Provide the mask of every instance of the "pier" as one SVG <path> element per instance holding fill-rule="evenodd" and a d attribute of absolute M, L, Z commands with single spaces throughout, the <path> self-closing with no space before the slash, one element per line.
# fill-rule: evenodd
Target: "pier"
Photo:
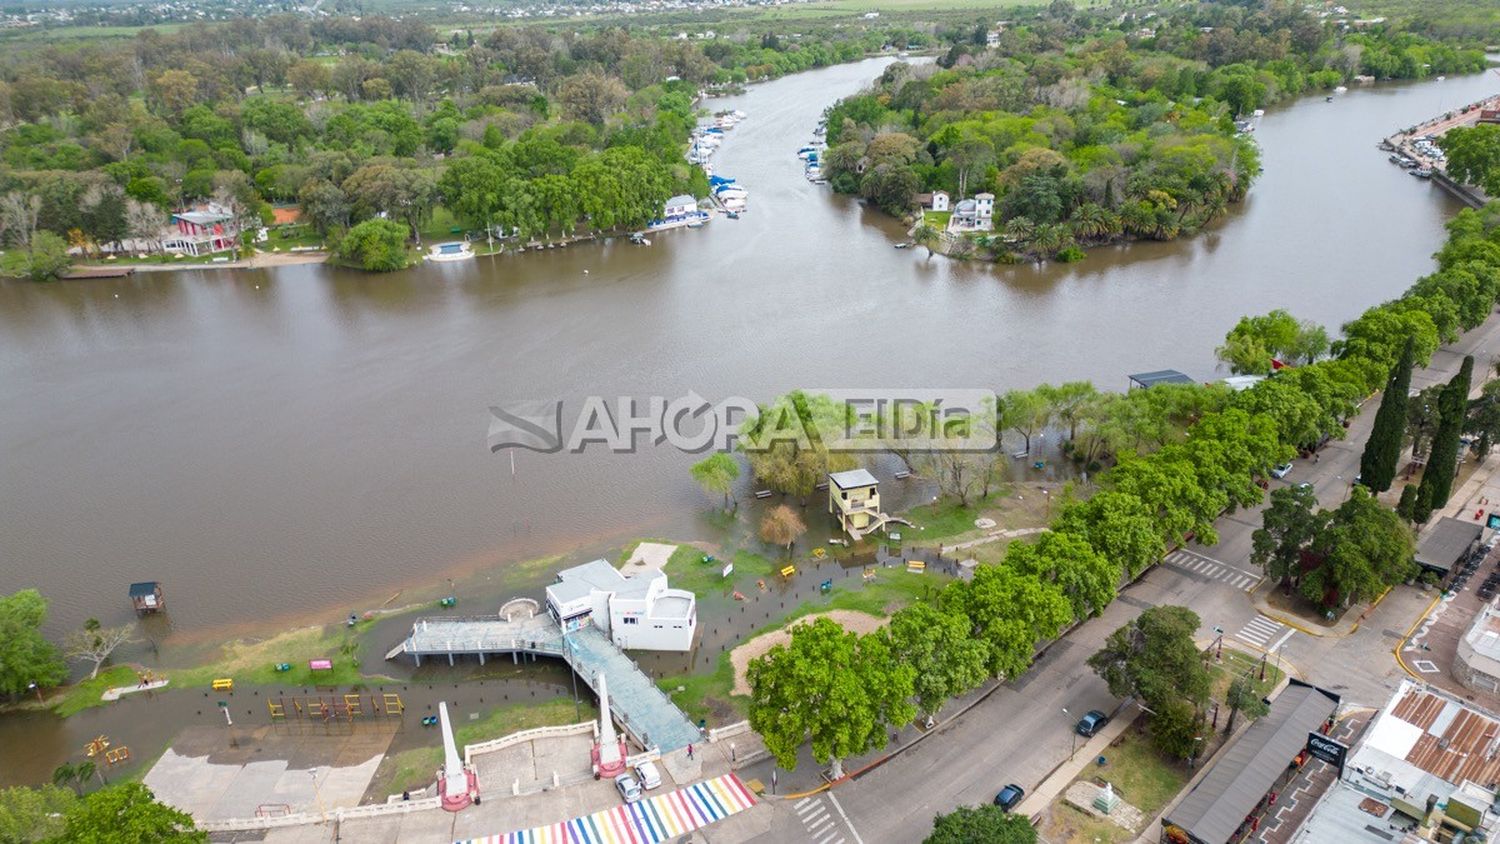
<path fill-rule="evenodd" d="M 1417 142 L 1419 138 L 1440 136 L 1453 128 L 1477 125 L 1482 113 L 1500 108 L 1500 94 L 1469 104 L 1447 112 L 1408 129 L 1391 135 L 1380 142 L 1380 148 L 1415 162 L 1422 175 L 1430 175 L 1431 180 L 1453 196 L 1471 207 L 1482 208 L 1490 199 L 1480 187 L 1460 183 L 1447 174 L 1445 162 L 1423 153 Z"/>
<path fill-rule="evenodd" d="M 410 636 L 385 654 L 388 660 L 409 653 L 420 666 L 424 658 L 445 658 L 453 666 L 459 656 L 475 657 L 482 665 L 488 657 L 510 655 L 513 661 L 541 656 L 562 659 L 597 695 L 601 676 L 608 686 L 611 715 L 639 746 L 670 752 L 701 740 L 701 733 L 663 691 L 599 629 L 590 624 L 565 635 L 551 616 L 544 614 L 513 620 L 500 616 L 453 616 L 420 618 L 414 624 Z"/>

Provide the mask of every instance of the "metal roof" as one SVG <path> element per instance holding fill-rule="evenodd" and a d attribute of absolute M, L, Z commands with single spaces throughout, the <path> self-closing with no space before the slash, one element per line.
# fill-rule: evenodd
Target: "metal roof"
<path fill-rule="evenodd" d="M 696 198 L 687 194 L 670 197 L 666 202 L 665 207 L 672 207 L 685 205 L 696 206 L 697 202 Z"/>
<path fill-rule="evenodd" d="M 1338 695 L 1293 679 L 1272 703 L 1268 714 L 1259 719 L 1226 750 L 1221 758 L 1179 805 L 1163 818 L 1162 825 L 1175 825 L 1187 831 L 1198 840 L 1206 842 L 1227 842 L 1305 745 L 1309 732 L 1321 726 L 1334 711 L 1339 701 Z"/>
<path fill-rule="evenodd" d="M 1169 369 L 1128 375 L 1130 381 L 1142 387 L 1149 387 L 1165 383 L 1196 383 L 1191 377 L 1179 371 Z"/>
<path fill-rule="evenodd" d="M 844 490 L 860 487 L 876 485 L 879 481 L 868 471 L 863 468 L 828 474 L 830 482 L 839 488 Z"/>
<path fill-rule="evenodd" d="M 1429 568 L 1447 571 L 1466 554 L 1484 530 L 1481 524 L 1468 522 L 1450 517 L 1444 517 L 1419 540 L 1416 557 L 1418 563 Z"/>
<path fill-rule="evenodd" d="M 159 586 L 159 582 L 152 581 L 146 582 L 138 582 L 130 584 L 129 591 L 129 597 L 133 598 L 154 595 Z"/>

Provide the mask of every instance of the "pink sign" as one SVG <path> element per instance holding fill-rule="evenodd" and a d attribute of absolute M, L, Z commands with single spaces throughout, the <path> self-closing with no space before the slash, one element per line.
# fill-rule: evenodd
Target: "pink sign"
<path fill-rule="evenodd" d="M 333 665 L 330 659 L 315 659 L 309 661 L 309 665 L 310 669 L 315 671 L 320 670 L 332 670 Z"/>

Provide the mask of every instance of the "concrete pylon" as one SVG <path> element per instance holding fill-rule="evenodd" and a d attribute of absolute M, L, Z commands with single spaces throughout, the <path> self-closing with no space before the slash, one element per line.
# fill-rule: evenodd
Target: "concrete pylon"
<path fill-rule="evenodd" d="M 600 673 L 596 675 L 600 710 L 599 739 L 592 752 L 595 770 L 599 776 L 612 777 L 624 771 L 625 767 L 625 749 L 624 742 L 618 738 L 614 728 L 609 703 L 606 674 Z"/>
<path fill-rule="evenodd" d="M 444 747 L 444 763 L 439 784 L 442 807 L 452 813 L 469 806 L 473 798 L 471 785 L 476 785 L 465 768 L 458 753 L 445 700 L 439 702 L 439 717 Z"/>

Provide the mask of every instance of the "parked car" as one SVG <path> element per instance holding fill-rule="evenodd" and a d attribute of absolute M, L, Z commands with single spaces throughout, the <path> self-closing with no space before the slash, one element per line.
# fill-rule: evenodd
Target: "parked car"
<path fill-rule="evenodd" d="M 995 805 L 1000 806 L 1002 810 L 1008 812 L 1021 802 L 1025 795 L 1024 789 L 1016 784 L 1008 784 L 998 792 L 994 800 Z"/>
<path fill-rule="evenodd" d="M 638 782 L 630 773 L 623 773 L 616 776 L 614 781 L 617 789 L 626 803 L 633 803 L 639 801 L 642 796 L 642 791 Z"/>
<path fill-rule="evenodd" d="M 1109 717 L 1100 710 L 1090 710 L 1079 721 L 1075 727 L 1076 732 L 1080 735 L 1086 737 L 1092 737 L 1110 721 Z"/>
<path fill-rule="evenodd" d="M 661 779 L 658 770 L 652 761 L 645 761 L 637 765 L 635 770 L 639 783 L 644 790 L 651 790 L 661 786 Z"/>
<path fill-rule="evenodd" d="M 1291 472 L 1293 465 L 1290 461 L 1274 468 L 1271 473 L 1274 478 L 1281 479 L 1286 477 Z"/>

